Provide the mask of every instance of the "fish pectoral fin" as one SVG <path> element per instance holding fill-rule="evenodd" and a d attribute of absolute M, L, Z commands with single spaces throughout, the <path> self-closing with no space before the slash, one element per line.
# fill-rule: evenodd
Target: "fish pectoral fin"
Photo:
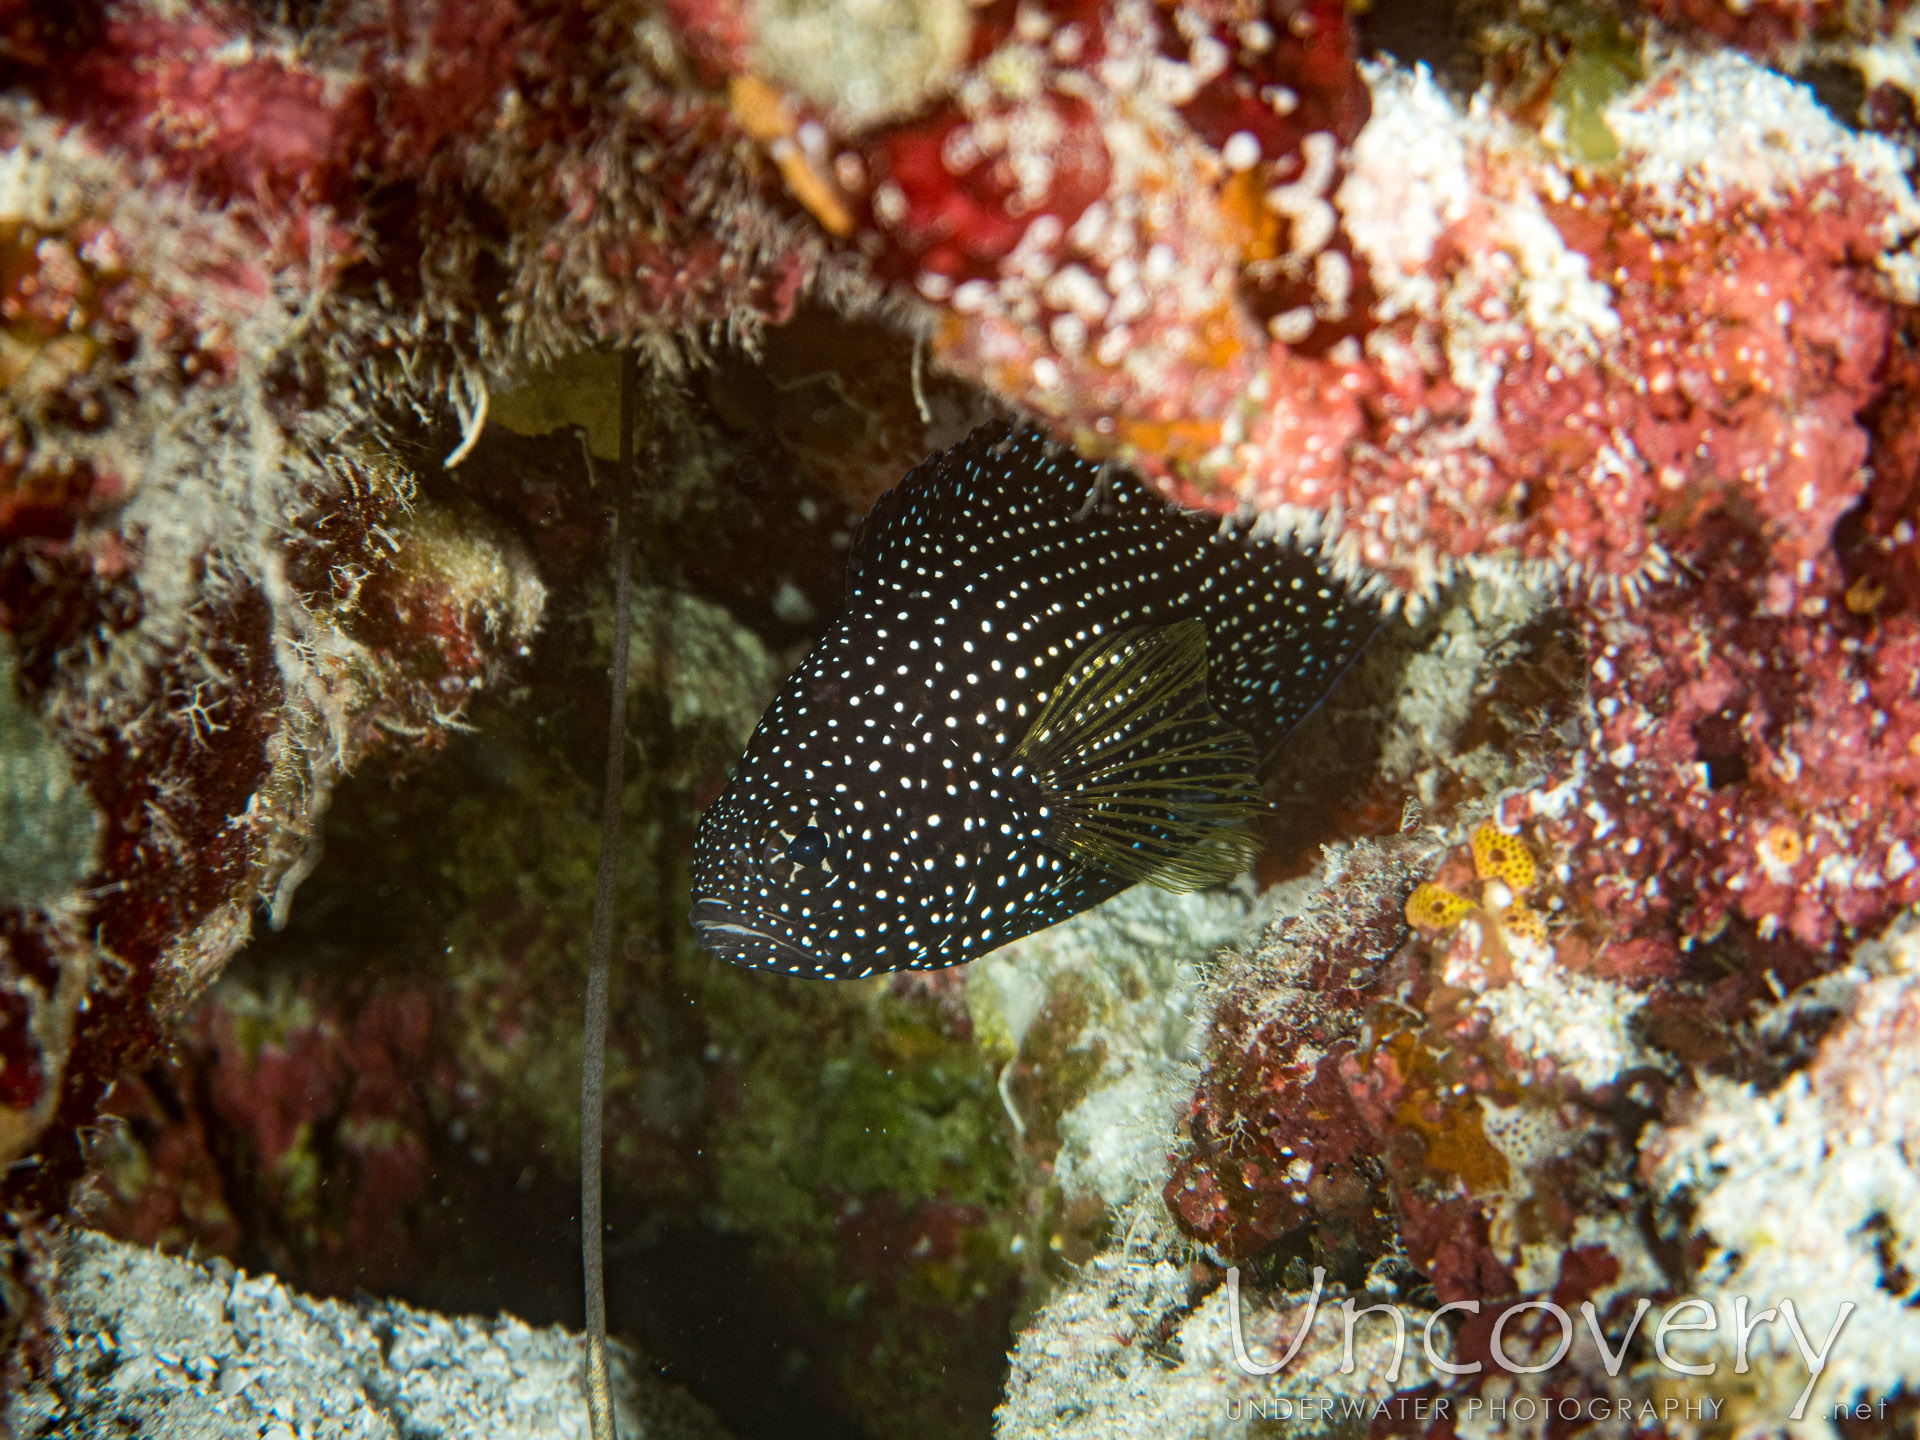
<path fill-rule="evenodd" d="M 1255 773 L 1256 758 L 1250 737 L 1215 714 L 1207 694 L 1207 630 L 1199 619 L 1187 619 L 1166 626 L 1131 630 L 1098 642 L 1078 657 L 1009 758 L 1036 781 L 1046 813 L 1047 843 L 1075 859 L 1131 882 L 1145 880 L 1171 890 L 1192 890 L 1229 881 L 1245 869 L 1257 848 L 1244 823 L 1264 809 Z"/>

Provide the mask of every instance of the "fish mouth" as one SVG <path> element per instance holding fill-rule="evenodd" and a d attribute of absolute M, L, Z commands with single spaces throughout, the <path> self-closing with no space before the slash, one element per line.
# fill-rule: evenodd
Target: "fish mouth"
<path fill-rule="evenodd" d="M 718 957 L 740 965 L 793 971 L 816 968 L 811 958 L 797 947 L 759 927 L 757 915 L 739 910 L 721 898 L 701 896 L 695 898 L 691 916 L 692 925 L 702 945 Z"/>

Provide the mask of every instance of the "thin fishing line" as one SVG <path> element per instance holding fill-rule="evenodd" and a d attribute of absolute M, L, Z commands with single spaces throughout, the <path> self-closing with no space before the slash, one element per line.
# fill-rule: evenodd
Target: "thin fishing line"
<path fill-rule="evenodd" d="M 631 614 L 631 590 L 633 439 L 636 375 L 633 353 L 628 350 L 621 355 L 619 414 L 621 455 L 614 487 L 614 540 L 616 558 L 605 781 L 584 1022 L 581 1094 L 581 1206 L 587 1398 L 592 1440 L 619 1440 L 610 1387 L 605 1299 L 602 1158 L 606 1044 L 616 875 L 619 852 Z M 582 440 L 590 482 L 596 481 L 593 456 L 583 433 Z"/>

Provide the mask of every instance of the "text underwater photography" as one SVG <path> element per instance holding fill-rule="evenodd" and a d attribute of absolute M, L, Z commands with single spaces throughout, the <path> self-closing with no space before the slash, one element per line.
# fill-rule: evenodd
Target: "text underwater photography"
<path fill-rule="evenodd" d="M 1367 1425 L 1375 1434 L 1442 1426 L 1466 1431 L 1507 1423 L 1531 1430 L 1557 1421 L 1567 1425 L 1614 1421 L 1642 1431 L 1660 1425 L 1710 1426 L 1721 1420 L 1726 1398 L 1708 1393 L 1665 1393 L 1658 1383 L 1638 1394 L 1516 1394 L 1514 1382 L 1493 1373 L 1484 1393 L 1462 1395 L 1402 1393 L 1366 1398 L 1350 1391 L 1265 1389 L 1228 1396 L 1223 1403 L 1226 1419 L 1320 1427 Z M 1817 1346 L 1791 1297 L 1750 1313 L 1749 1296 L 1735 1296 L 1724 1311 L 1714 1302 L 1691 1296 L 1666 1307 L 1642 1330 L 1652 1304 L 1642 1297 L 1618 1339 L 1610 1341 L 1593 1301 L 1582 1301 L 1577 1310 L 1609 1380 L 1619 1377 L 1635 1337 L 1650 1336 L 1652 1360 L 1636 1366 L 1643 1379 L 1657 1376 L 1714 1377 L 1729 1358 L 1731 1373 L 1744 1376 L 1752 1367 L 1748 1350 L 1757 1330 L 1779 1324 L 1790 1333 L 1807 1378 L 1789 1414 L 1773 1419 L 1800 1423 L 1807 1415 L 1810 1398 L 1856 1305 L 1844 1300 Z M 1512 1376 L 1548 1375 L 1566 1362 L 1582 1332 L 1567 1309 L 1551 1300 L 1534 1299 L 1499 1306 L 1485 1347 L 1494 1366 Z M 1250 1352 L 1242 1324 L 1239 1266 L 1227 1268 L 1228 1321 L 1234 1364 L 1250 1377 L 1284 1376 L 1318 1317 L 1326 1270 L 1315 1266 L 1313 1288 L 1293 1325 L 1287 1350 L 1267 1361 Z M 1355 1373 L 1354 1344 L 1358 1323 L 1374 1315 L 1391 1328 L 1394 1348 L 1383 1379 L 1397 1386 L 1411 1331 L 1405 1310 L 1390 1302 L 1361 1307 L 1345 1297 L 1340 1303 L 1342 1376 Z M 1417 1328 L 1422 1353 L 1433 1374 L 1455 1377 L 1483 1374 L 1483 1362 L 1453 1363 L 1451 1338 L 1439 1322 L 1449 1313 L 1482 1314 L 1481 1300 L 1454 1300 L 1431 1311 Z M 1551 1318 L 1540 1330 L 1558 1337 L 1543 1360 L 1508 1353 L 1507 1326 L 1529 1311 Z M 1691 1361 L 1668 1347 L 1671 1335 L 1725 1331 L 1731 1338 L 1732 1357 L 1698 1354 Z M 1826 1405 L 1819 1413 L 1829 1421 L 1886 1419 L 1885 1399 Z M 1788 1360 L 1767 1354 L 1760 1364 L 1789 1364 Z"/>

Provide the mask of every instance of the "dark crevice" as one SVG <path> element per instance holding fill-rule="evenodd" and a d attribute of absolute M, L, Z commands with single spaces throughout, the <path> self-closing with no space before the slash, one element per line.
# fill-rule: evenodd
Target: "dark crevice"
<path fill-rule="evenodd" d="M 1422 63 L 1449 89 L 1464 96 L 1478 88 L 1484 73 L 1484 63 L 1473 42 L 1476 30 L 1470 5 L 1424 0 L 1381 0 L 1356 16 L 1355 23 L 1364 53 L 1390 58 L 1407 67 Z"/>

